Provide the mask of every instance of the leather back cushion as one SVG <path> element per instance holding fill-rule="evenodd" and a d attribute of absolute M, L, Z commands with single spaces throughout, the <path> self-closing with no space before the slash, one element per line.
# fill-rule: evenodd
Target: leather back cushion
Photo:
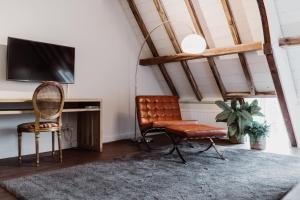
<path fill-rule="evenodd" d="M 152 124 L 152 122 L 159 121 L 163 121 L 182 120 L 180 110 L 178 99 L 178 97 L 174 96 L 137 96 L 136 98 L 137 116 L 139 124 L 141 129 L 144 129 L 145 126 L 150 127 L 148 126 Z"/>

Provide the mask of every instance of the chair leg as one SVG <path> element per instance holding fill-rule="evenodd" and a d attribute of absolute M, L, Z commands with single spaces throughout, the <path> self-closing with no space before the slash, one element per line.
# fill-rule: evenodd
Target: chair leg
<path fill-rule="evenodd" d="M 18 160 L 19 166 L 22 162 L 22 132 L 18 132 Z"/>
<path fill-rule="evenodd" d="M 179 142 L 180 144 L 181 138 L 177 141 L 175 139 L 172 135 L 168 134 L 173 144 L 173 149 L 168 153 L 170 154 L 174 152 L 176 150 L 177 153 L 182 161 L 183 164 L 187 163 L 186 162 L 186 161 L 183 157 L 178 147 Z"/>
<path fill-rule="evenodd" d="M 145 145 L 146 145 L 147 149 L 147 150 L 149 153 L 152 149 L 148 143 L 146 139 L 146 133 L 142 134 L 142 140 Z"/>
<path fill-rule="evenodd" d="M 58 136 L 58 140 L 59 154 L 59 159 L 62 164 L 62 159 L 63 159 L 62 155 L 62 151 L 61 138 L 61 132 L 59 131 L 57 132 Z"/>
<path fill-rule="evenodd" d="M 207 151 L 212 147 L 213 147 L 213 143 L 211 142 L 207 148 L 196 153 L 200 154 Z"/>
<path fill-rule="evenodd" d="M 40 133 L 38 132 L 35 133 L 35 138 L 36 152 L 36 165 L 38 168 L 39 164 L 39 143 Z"/>
<path fill-rule="evenodd" d="M 173 148 L 167 153 L 164 155 L 169 155 L 173 154 L 174 150 L 175 152 L 175 147 L 171 147 Z"/>
<path fill-rule="evenodd" d="M 218 151 L 214 142 L 213 139 L 209 138 L 212 146 L 215 150 L 216 152 L 222 160 L 226 160 L 222 154 Z"/>
<path fill-rule="evenodd" d="M 186 164 L 186 161 L 183 157 L 178 147 L 177 148 L 177 144 L 175 148 L 179 156 L 183 163 L 184 164 Z"/>
<path fill-rule="evenodd" d="M 52 157 L 54 157 L 55 151 L 55 133 L 53 130 L 52 135 Z"/>

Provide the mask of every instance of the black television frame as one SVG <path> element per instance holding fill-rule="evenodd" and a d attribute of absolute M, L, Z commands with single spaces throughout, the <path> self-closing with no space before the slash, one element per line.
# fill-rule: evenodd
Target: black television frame
<path fill-rule="evenodd" d="M 73 75 L 73 82 L 62 82 L 56 81 L 59 82 L 61 84 L 75 84 L 75 64 L 76 54 L 75 47 L 73 47 L 62 45 L 51 43 L 43 42 L 32 40 L 20 38 L 12 37 L 8 37 L 7 43 L 7 47 L 6 64 L 6 80 L 8 81 L 25 82 L 31 83 L 29 82 L 36 83 L 41 83 L 47 81 L 45 80 L 22 79 L 14 79 L 8 78 L 8 74 L 9 60 L 9 41 L 10 39 L 14 39 L 26 41 L 31 42 L 48 45 L 51 45 L 61 47 L 72 48 L 74 51 L 74 58 Z"/>

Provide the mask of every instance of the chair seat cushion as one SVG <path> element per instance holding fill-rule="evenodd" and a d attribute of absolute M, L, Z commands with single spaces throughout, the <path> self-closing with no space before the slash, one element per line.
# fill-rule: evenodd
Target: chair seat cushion
<path fill-rule="evenodd" d="M 156 121 L 152 123 L 152 126 L 155 128 L 164 128 L 168 126 L 175 126 L 192 125 L 196 125 L 200 123 L 196 120 L 173 120 L 171 121 Z"/>
<path fill-rule="evenodd" d="M 40 124 L 39 128 L 41 131 L 45 131 L 50 130 L 48 131 L 54 130 L 58 130 L 59 128 L 59 124 L 55 122 L 40 122 Z M 30 122 L 28 123 L 24 123 L 17 126 L 18 130 L 23 131 L 30 131 L 30 132 L 34 131 L 35 127 L 35 122 Z"/>
<path fill-rule="evenodd" d="M 197 125 L 192 125 L 172 126 L 167 126 L 166 128 L 166 132 L 170 134 L 174 134 L 181 137 L 188 138 L 198 138 L 217 137 L 222 137 L 227 135 L 227 130 L 223 128 L 220 128 L 207 125 L 199 124 Z"/>

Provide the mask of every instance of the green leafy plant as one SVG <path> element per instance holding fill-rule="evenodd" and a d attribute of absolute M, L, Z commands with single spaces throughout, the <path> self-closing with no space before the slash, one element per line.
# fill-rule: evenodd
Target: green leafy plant
<path fill-rule="evenodd" d="M 270 126 L 265 122 L 264 123 L 260 123 L 255 121 L 253 121 L 250 125 L 246 127 L 245 132 L 245 133 L 249 135 L 250 139 L 252 139 L 254 143 L 258 141 L 258 139 L 262 137 L 266 137 L 268 134 Z"/>
<path fill-rule="evenodd" d="M 253 121 L 253 116 L 265 116 L 260 112 L 261 108 L 258 105 L 258 101 L 256 100 L 252 101 L 250 105 L 247 101 L 241 104 L 235 99 L 231 101 L 231 105 L 230 106 L 226 103 L 223 101 L 217 101 L 215 102 L 217 106 L 221 108 L 223 111 L 217 115 L 215 119 L 216 119 L 217 122 L 226 122 L 228 127 L 228 131 L 229 137 L 233 137 L 235 136 L 239 141 L 245 134 L 245 128 L 250 125 Z"/>

